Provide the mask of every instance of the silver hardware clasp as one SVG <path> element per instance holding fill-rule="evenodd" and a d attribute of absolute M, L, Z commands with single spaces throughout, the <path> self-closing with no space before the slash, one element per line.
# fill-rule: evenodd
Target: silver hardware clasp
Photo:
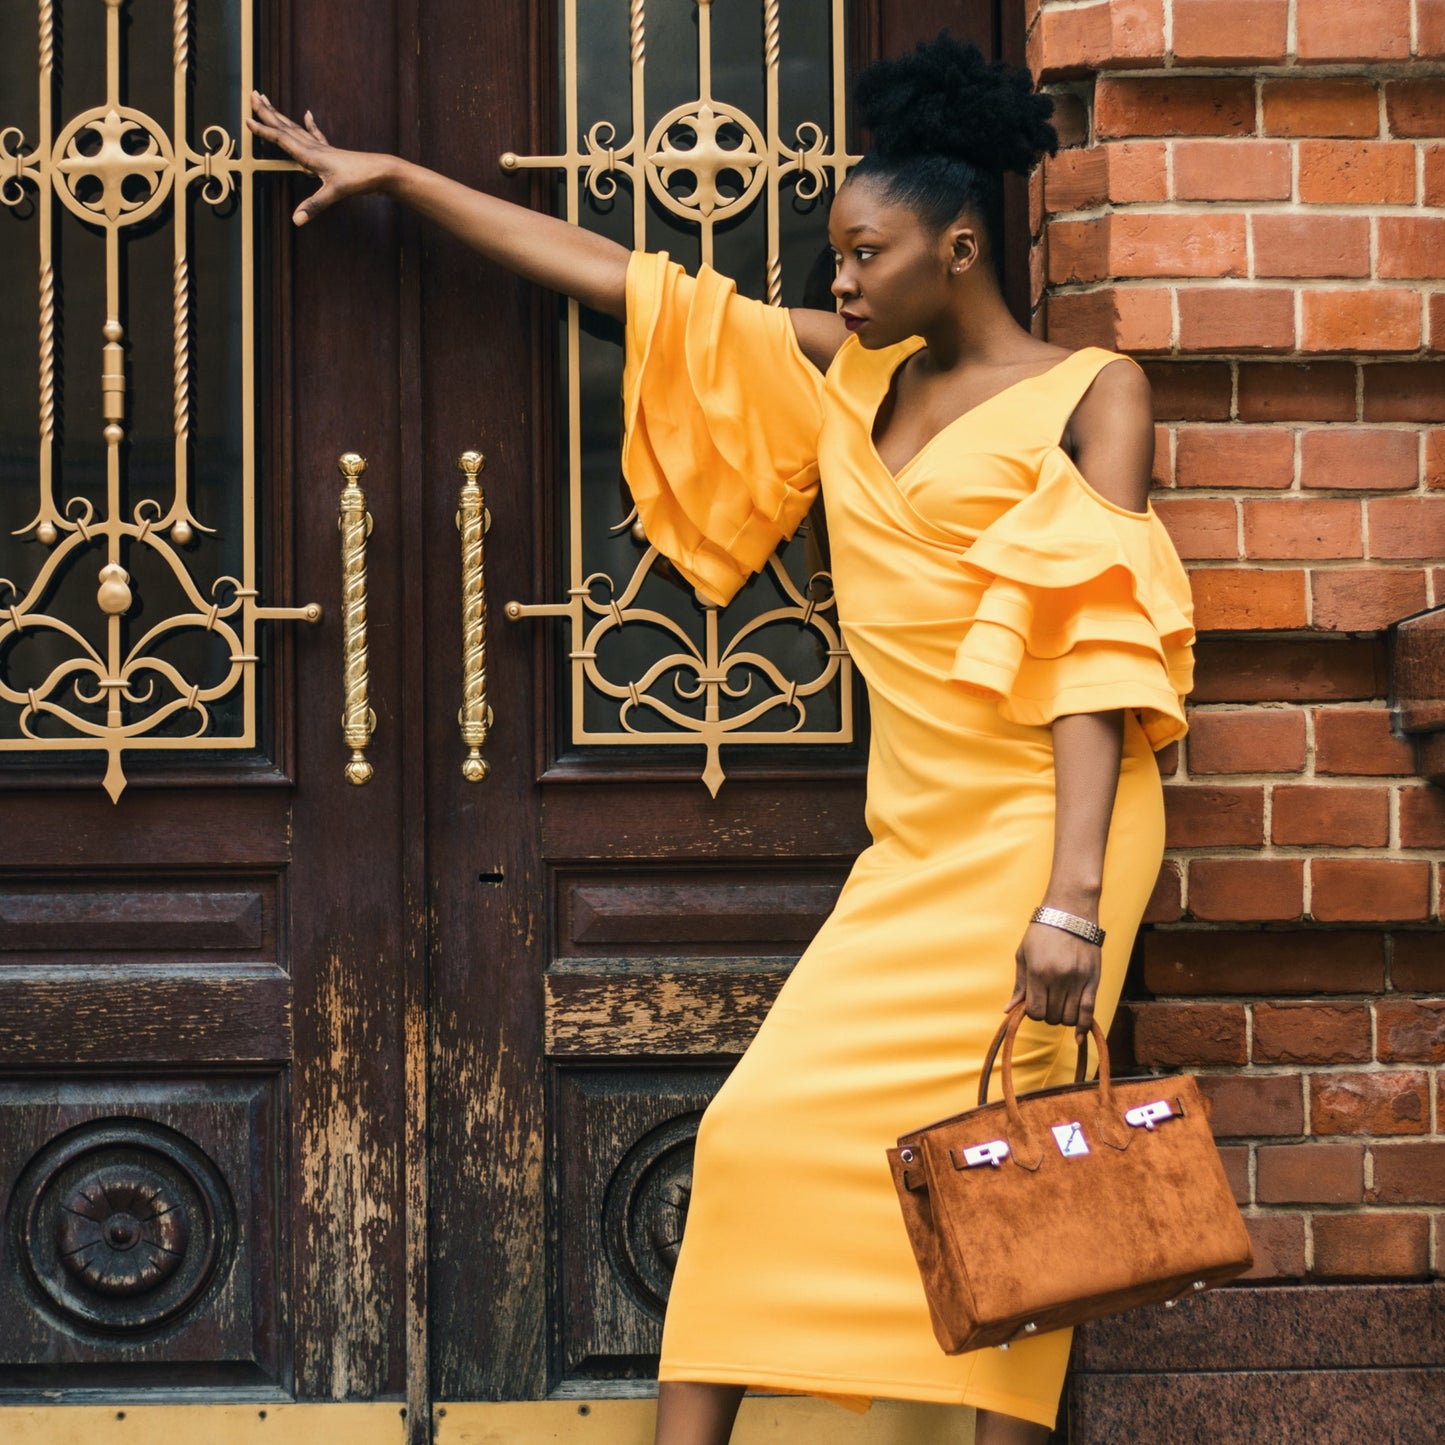
<path fill-rule="evenodd" d="M 1141 1127 L 1152 1131 L 1156 1123 L 1175 1117 L 1179 1117 L 1182 1111 L 1177 1110 L 1168 1100 L 1158 1100 L 1126 1110 L 1124 1117 L 1126 1123 L 1135 1127 Z"/>
<path fill-rule="evenodd" d="M 1009 1156 L 1010 1150 L 1007 1141 L 999 1138 L 980 1145 L 968 1147 L 962 1151 L 964 1168 L 987 1166 L 998 1168 L 1003 1160 Z"/>

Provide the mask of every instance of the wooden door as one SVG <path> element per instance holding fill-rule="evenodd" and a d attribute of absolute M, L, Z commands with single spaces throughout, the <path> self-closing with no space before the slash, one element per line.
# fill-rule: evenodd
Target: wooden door
<path fill-rule="evenodd" d="M 616 338 L 376 199 L 351 203 L 296 234 L 286 216 L 306 184 L 252 145 L 240 121 L 248 85 L 315 111 L 339 144 L 400 151 L 474 184 L 727 269 L 758 295 L 801 301 L 825 234 L 821 202 L 848 156 L 836 104 L 843 68 L 949 27 L 998 52 L 1001 33 L 993 0 L 669 4 L 435 0 L 207 5 L 71 0 L 6 11 L 0 67 L 0 719 L 0 1198 L 0 1400 L 209 1399 L 375 1403 L 377 1428 L 424 1439 L 433 1403 L 600 1399 L 647 1392 L 685 1204 L 695 1123 L 863 847 L 864 716 L 829 610 L 822 519 L 727 613 L 700 610 L 631 528 L 616 468 Z M 686 175 L 655 184 L 628 138 L 686 150 L 709 94 L 722 148 L 746 152 L 704 215 Z M 679 629 L 662 650 L 625 616 L 633 582 Z M 736 666 L 742 632 L 768 615 L 767 668 Z M 151 692 L 124 669 L 166 618 Z M 50 682 L 69 650 L 84 659 L 82 696 Z M 456 457 L 475 448 L 490 526 Z M 345 493 L 339 456 L 365 457 Z"/>
<path fill-rule="evenodd" d="M 637 534 L 617 472 L 617 331 L 486 267 L 442 235 L 422 237 L 425 478 L 429 695 L 426 799 L 430 934 L 431 1383 L 437 1401 L 588 1399 L 647 1392 L 686 1204 L 696 1121 L 832 902 L 866 836 L 861 801 L 867 730 L 829 606 L 824 528 L 817 524 L 723 613 L 700 608 Z M 847 133 L 834 109 L 847 67 L 951 27 L 997 54 L 999 30 L 992 4 L 606 4 L 488 5 L 436 0 L 424 28 L 420 144 L 426 162 L 471 183 L 696 263 L 709 258 L 754 294 L 796 304 L 816 290 L 826 226 L 824 195 L 847 166 Z M 455 557 L 456 453 L 469 446 L 486 453 L 488 777 L 464 782 L 456 720 L 461 599 Z M 714 195 L 685 162 L 718 121 L 717 146 L 738 154 Z M 667 181 L 644 157 L 665 151 L 679 169 Z M 636 614 L 663 611 L 676 628 L 665 635 Z M 755 648 L 776 668 L 746 663 Z"/>
<path fill-rule="evenodd" d="M 346 228 L 291 244 L 286 166 L 259 157 L 242 122 L 248 85 L 327 96 L 336 127 L 359 144 L 395 143 L 396 64 L 335 6 L 74 3 L 6 6 L 0 43 L 0 251 L 0 897 L 0 1400 L 195 1398 L 404 1400 L 421 1272 L 408 1119 L 422 1089 L 421 1013 L 420 810 L 406 687 L 409 553 L 417 537 L 404 485 L 398 225 L 384 204 L 355 207 Z M 354 545 L 343 590 L 337 455 L 365 452 L 371 555 L 363 577 Z M 370 783 L 348 781 L 342 709 L 377 718 Z M 370 659 L 356 626 L 370 603 Z"/>

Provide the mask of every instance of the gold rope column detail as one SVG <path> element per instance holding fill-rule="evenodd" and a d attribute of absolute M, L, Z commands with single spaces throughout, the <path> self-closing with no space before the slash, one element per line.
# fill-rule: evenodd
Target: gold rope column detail
<path fill-rule="evenodd" d="M 489 775 L 489 763 L 480 756 L 487 739 L 493 715 L 487 704 L 486 612 L 484 538 L 490 520 L 479 478 L 484 460 L 479 451 L 467 451 L 457 459 L 464 478 L 459 495 L 457 524 L 461 539 L 463 662 L 463 704 L 458 717 L 462 741 L 469 751 L 462 765 L 462 776 L 471 783 L 481 782 Z"/>
<path fill-rule="evenodd" d="M 370 781 L 374 774 L 373 764 L 364 756 L 377 722 L 369 706 L 369 657 L 368 653 L 366 545 L 373 525 L 358 479 L 366 468 L 366 460 L 357 453 L 347 452 L 338 459 L 338 467 L 346 482 L 340 497 L 340 518 L 343 608 L 344 710 L 342 721 L 344 741 L 353 753 L 345 768 L 347 780 L 358 787 Z"/>

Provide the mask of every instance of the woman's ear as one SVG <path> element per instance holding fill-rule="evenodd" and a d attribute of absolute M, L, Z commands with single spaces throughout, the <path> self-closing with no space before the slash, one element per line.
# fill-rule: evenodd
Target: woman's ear
<path fill-rule="evenodd" d="M 950 252 L 950 273 L 959 277 L 973 267 L 980 257 L 981 251 L 978 235 L 973 226 L 960 221 L 949 228 L 948 236 Z"/>

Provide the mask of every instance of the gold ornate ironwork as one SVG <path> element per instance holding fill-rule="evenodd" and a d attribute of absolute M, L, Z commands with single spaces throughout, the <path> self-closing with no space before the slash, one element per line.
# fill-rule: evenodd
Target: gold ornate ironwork
<path fill-rule="evenodd" d="M 105 0 L 105 99 L 59 123 L 54 102 L 59 18 L 53 0 L 38 0 L 39 117 L 33 146 L 16 124 L 0 128 L 0 202 L 18 208 L 33 194 L 39 235 L 39 449 L 36 512 L 13 535 L 29 537 L 49 552 L 28 584 L 0 577 L 0 701 L 18 708 L 18 737 L 0 738 L 0 751 L 102 751 L 109 757 L 103 785 L 115 801 L 126 785 L 121 756 L 138 751 L 251 748 L 257 738 L 257 623 L 266 620 L 320 620 L 320 607 L 264 607 L 258 601 L 256 554 L 255 316 L 254 181 L 260 171 L 297 169 L 291 161 L 257 159 L 242 112 L 233 132 L 213 123 L 201 132 L 201 151 L 189 145 L 191 0 L 172 0 L 173 115 L 170 126 L 122 102 L 122 12 L 126 0 Z M 241 566 L 238 574 L 198 583 L 180 552 L 204 527 L 193 513 L 190 491 L 190 252 L 185 199 L 192 191 L 213 208 L 237 196 L 241 237 Z M 174 479 L 169 505 L 147 497 L 122 514 L 127 407 L 121 232 L 157 214 L 169 199 L 173 250 L 173 377 Z M 106 494 L 104 514 L 86 497 L 57 500 L 57 253 L 53 204 L 56 200 L 104 241 L 105 306 L 100 363 Z M 121 624 L 135 599 L 125 560 L 144 547 L 163 562 L 187 599 L 187 608 L 155 622 L 138 640 L 128 640 Z M 98 603 L 107 620 L 105 645 L 97 646 L 58 614 L 57 600 L 75 583 L 81 558 L 97 546 L 105 552 Z M 5 647 L 26 631 L 68 639 L 75 650 L 36 687 L 18 689 L 7 682 L 3 666 Z M 195 681 L 154 649 L 191 628 L 219 637 L 227 648 L 227 669 L 217 680 Z M 240 0 L 240 95 L 248 96 L 253 82 L 253 0 Z M 240 690 L 240 726 L 227 733 L 212 732 L 210 708 Z M 174 737 L 162 724 L 181 711 L 194 715 L 190 736 Z M 86 709 L 104 705 L 104 722 Z"/>
<path fill-rule="evenodd" d="M 478 478 L 485 460 L 479 451 L 465 451 L 457 460 L 464 479 L 460 489 L 456 521 L 461 541 L 463 662 L 463 703 L 458 718 L 462 741 L 469 750 L 461 768 L 464 779 L 474 783 L 484 781 L 490 770 L 488 762 L 480 756 L 491 726 L 492 714 L 487 704 L 485 561 L 484 540 L 491 519 Z"/>
<path fill-rule="evenodd" d="M 574 300 L 567 308 L 569 476 L 569 601 L 553 604 L 507 603 L 508 618 L 561 617 L 571 621 L 571 735 L 575 743 L 633 746 L 703 745 L 707 755 L 702 777 L 714 795 L 724 779 L 719 750 L 727 744 L 848 743 L 853 737 L 851 665 L 837 629 L 829 577 L 821 572 L 799 582 L 777 555 L 765 570 L 781 604 L 758 615 L 705 607 L 700 627 L 690 630 L 639 596 L 660 560 L 630 515 L 611 530 L 637 538 L 643 551 L 623 583 L 584 566 L 580 308 Z M 677 219 L 699 227 L 702 261 L 712 264 L 718 226 L 736 221 L 761 203 L 766 214 L 766 300 L 782 304 L 781 220 L 786 191 L 806 202 L 841 182 L 856 157 L 845 151 L 845 3 L 830 0 L 832 125 L 807 120 L 797 127 L 792 145 L 783 140 L 780 88 L 783 31 L 780 0 L 759 0 L 766 111 L 762 125 L 713 90 L 713 0 L 697 0 L 698 96 L 648 124 L 646 69 L 648 10 L 646 0 L 629 0 L 630 137 L 619 145 L 617 124 L 604 118 L 582 130 L 579 120 L 579 0 L 563 0 L 565 151 L 550 155 L 503 154 L 504 170 L 555 169 L 565 173 L 565 217 L 584 224 L 584 194 L 605 205 L 617 197 L 621 176 L 631 188 L 633 245 L 646 247 L 649 197 Z M 758 647 L 767 630 L 789 627 L 810 632 L 819 666 L 805 681 L 789 676 Z M 599 646 L 625 628 L 665 638 L 638 676 L 610 677 L 599 659 Z M 589 691 L 616 701 L 616 727 L 589 727 L 583 706 Z M 834 727 L 810 725 L 809 702 L 828 692 L 838 700 Z M 788 723 L 768 728 L 764 720 L 781 713 Z"/>
<path fill-rule="evenodd" d="M 338 525 L 341 537 L 343 624 L 344 710 L 342 719 L 343 739 L 352 753 L 345 770 L 348 782 L 362 786 L 373 778 L 374 767 L 364 755 L 376 726 L 376 717 L 369 705 L 369 668 L 366 551 L 373 524 L 359 480 L 368 463 L 358 453 L 348 452 L 338 458 L 338 467 L 345 481 L 341 495 Z"/>

